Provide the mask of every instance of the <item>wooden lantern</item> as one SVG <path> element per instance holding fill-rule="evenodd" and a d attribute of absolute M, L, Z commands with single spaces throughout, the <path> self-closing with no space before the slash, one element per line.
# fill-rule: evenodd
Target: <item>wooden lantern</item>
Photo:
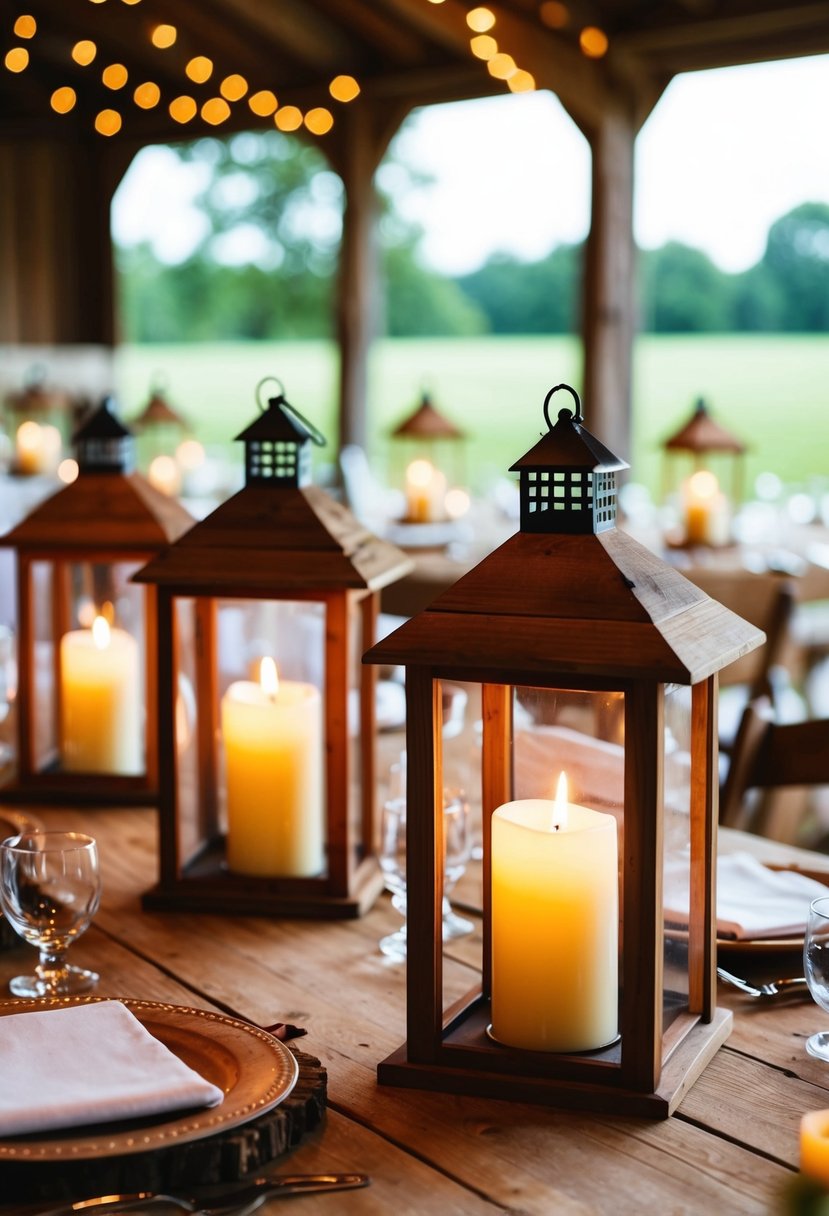
<path fill-rule="evenodd" d="M 408 572 L 412 563 L 397 548 L 373 536 L 341 505 L 310 483 L 310 443 L 325 441 L 279 393 L 239 437 L 245 448 L 245 486 L 139 573 L 138 580 L 157 587 L 159 624 L 160 880 L 144 897 L 148 907 L 267 914 L 344 917 L 361 915 L 374 901 L 384 885 L 376 851 L 374 791 L 375 685 L 359 662 L 363 649 L 374 639 L 380 588 Z"/>
<path fill-rule="evenodd" d="M 18 654 L 16 778 L 1 792 L 4 799 L 121 803 L 154 799 L 157 788 L 156 716 L 156 654 L 154 590 L 135 587 L 130 578 L 147 560 L 192 525 L 192 517 L 177 503 L 160 494 L 133 468 L 133 438 L 104 400 L 72 438 L 80 472 L 76 480 L 42 503 L 3 538 L 3 543 L 16 549 Z"/>
<path fill-rule="evenodd" d="M 391 436 L 397 450 L 400 473 L 406 504 L 403 524 L 441 524 L 450 519 L 451 513 L 447 509 L 447 491 L 463 479 L 462 456 L 465 434 L 436 408 L 429 394 L 424 392 L 416 409 L 394 429 Z"/>
<path fill-rule="evenodd" d="M 408 916 L 407 1043 L 378 1066 L 380 1083 L 655 1116 L 667 1116 L 730 1032 L 731 1014 L 715 1007 L 714 875 L 717 810 L 717 670 L 762 642 L 763 634 L 718 604 L 616 527 L 615 477 L 624 465 L 584 428 L 576 392 L 561 384 L 544 401 L 548 432 L 513 467 L 520 479 L 521 529 L 424 610 L 370 650 L 365 660 L 407 666 L 407 824 Z M 471 991 L 452 1000 L 453 973 L 442 955 L 442 682 L 479 682 L 482 699 L 481 797 L 483 848 L 482 981 Z M 577 404 L 551 424 L 547 407 L 557 389 L 569 390 Z M 567 773 L 570 802 L 562 818 L 550 796 L 561 769 Z"/>
<path fill-rule="evenodd" d="M 691 415 L 679 429 L 664 441 L 664 494 L 676 493 L 679 497 L 683 526 L 678 545 L 700 545 L 718 547 L 731 542 L 730 518 L 732 505 L 741 502 L 743 490 L 745 444 L 713 418 L 704 399 L 698 398 Z M 680 483 L 678 465 L 684 462 L 688 476 Z M 728 491 L 721 489 L 720 480 L 728 481 Z"/>

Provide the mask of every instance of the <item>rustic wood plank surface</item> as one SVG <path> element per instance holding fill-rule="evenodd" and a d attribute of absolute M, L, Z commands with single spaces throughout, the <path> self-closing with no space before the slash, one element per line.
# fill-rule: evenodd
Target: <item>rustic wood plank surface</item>
<path fill-rule="evenodd" d="M 663 1122 L 555 1111 L 522 1104 L 377 1087 L 375 1065 L 405 1039 L 405 967 L 381 956 L 376 943 L 400 922 L 385 896 L 368 915 L 356 921 L 316 922 L 141 911 L 140 895 L 156 880 L 156 822 L 152 810 L 50 810 L 39 812 L 50 826 L 83 827 L 99 839 L 104 883 L 104 901 L 92 927 L 71 949 L 74 961 L 100 970 L 100 994 L 159 999 L 189 1006 L 214 1007 L 262 1025 L 289 1020 L 308 1029 L 299 1046 L 320 1058 L 328 1073 L 329 1110 L 322 1127 L 276 1165 L 275 1170 L 353 1169 L 370 1172 L 373 1184 L 365 1191 L 292 1199 L 297 1210 L 318 1213 L 518 1213 L 538 1216 L 601 1213 L 782 1213 L 781 1196 L 797 1169 L 799 1118 L 804 1112 L 829 1106 L 829 1070 L 805 1054 L 804 1039 L 829 1020 L 810 1000 L 760 1005 L 719 985 L 718 1003 L 735 1010 L 734 1033 L 670 1119 Z M 469 989 L 480 962 L 480 931 L 453 944 L 445 969 L 447 1000 Z M 829 860 L 733 833 L 722 834 L 726 847 L 746 846 L 768 858 L 829 869 Z M 30 947 L 20 946 L 0 954 L 0 985 L 35 961 Z M 476 903 L 480 885 L 472 873 L 462 889 L 465 902 Z M 738 972 L 746 959 L 734 955 L 725 962 Z M 0 1216 L 25 1210 L 1 1202 Z M 267 1215 L 281 1210 L 275 1200 L 260 1209 Z M 785 960 L 792 971 L 799 966 L 796 955 Z M 775 956 L 752 966 L 776 966 Z"/>

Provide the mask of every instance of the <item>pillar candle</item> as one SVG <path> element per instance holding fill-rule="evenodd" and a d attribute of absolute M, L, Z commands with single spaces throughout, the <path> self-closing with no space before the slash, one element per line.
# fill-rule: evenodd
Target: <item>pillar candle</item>
<path fill-rule="evenodd" d="M 221 702 L 221 724 L 226 764 L 227 826 L 227 859 L 230 870 L 244 874 L 277 877 L 315 876 L 323 870 L 324 815 L 322 781 L 322 705 L 319 690 L 311 684 L 276 680 L 273 660 L 264 659 L 260 683 L 240 680 L 231 684 Z M 267 673 L 273 667 L 273 684 L 269 687 Z"/>
<path fill-rule="evenodd" d="M 410 522 L 434 522 L 443 520 L 445 516 L 446 477 L 427 460 L 419 459 L 412 462 L 406 470 L 406 487 L 407 517 Z"/>
<path fill-rule="evenodd" d="M 142 734 L 138 647 L 135 639 L 122 629 L 110 629 L 106 619 L 98 616 L 91 628 L 68 632 L 60 640 L 60 748 L 62 765 L 66 771 L 136 774 L 142 772 Z"/>
<path fill-rule="evenodd" d="M 801 1119 L 800 1128 L 800 1163 L 801 1171 L 824 1186 L 829 1188 L 829 1109 L 806 1113 Z"/>
<path fill-rule="evenodd" d="M 730 537 L 730 515 L 727 498 L 721 490 L 714 474 L 701 469 L 690 477 L 685 486 L 685 514 L 686 538 L 689 544 L 700 544 L 718 546 L 727 544 Z"/>
<path fill-rule="evenodd" d="M 575 1052 L 597 1049 L 615 1040 L 618 1030 L 618 921 L 617 831 L 614 817 L 566 801 L 566 787 L 561 801 L 532 799 L 509 802 L 495 809 L 491 820 L 492 1034 L 500 1043 L 536 1051 Z"/>

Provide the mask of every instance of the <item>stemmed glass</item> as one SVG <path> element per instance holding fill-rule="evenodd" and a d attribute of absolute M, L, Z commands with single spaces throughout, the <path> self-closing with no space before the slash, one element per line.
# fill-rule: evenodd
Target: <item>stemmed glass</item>
<path fill-rule="evenodd" d="M 829 1013 L 829 897 L 820 897 L 811 902 L 804 943 L 804 972 L 811 995 L 821 1008 Z M 814 1033 L 806 1042 L 807 1053 L 829 1063 L 829 1031 Z"/>
<path fill-rule="evenodd" d="M 99 905 L 101 888 L 96 841 L 88 835 L 63 831 L 35 831 L 12 837 L 0 843 L 0 903 L 10 925 L 25 940 L 39 949 L 39 960 L 34 975 L 16 976 L 8 985 L 15 996 L 30 997 L 65 995 L 86 991 L 99 981 L 97 973 L 65 963 L 64 955 L 71 943 L 85 931 Z"/>

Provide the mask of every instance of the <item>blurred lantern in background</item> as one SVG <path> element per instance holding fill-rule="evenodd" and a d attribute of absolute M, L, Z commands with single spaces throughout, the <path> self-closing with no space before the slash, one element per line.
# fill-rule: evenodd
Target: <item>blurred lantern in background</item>
<path fill-rule="evenodd" d="M 742 500 L 743 490 L 745 444 L 713 419 L 703 398 L 698 398 L 689 419 L 663 443 L 664 457 L 664 495 L 678 497 L 682 528 L 679 543 L 690 546 L 701 545 L 716 547 L 728 544 L 731 539 L 731 516 Z"/>
<path fill-rule="evenodd" d="M 469 501 L 460 498 L 458 492 L 465 479 L 464 460 L 465 434 L 436 408 L 428 394 L 424 392 L 415 411 L 396 427 L 391 436 L 394 447 L 395 478 L 404 489 L 406 508 L 403 522 L 413 524 L 443 523 L 463 513 Z"/>

